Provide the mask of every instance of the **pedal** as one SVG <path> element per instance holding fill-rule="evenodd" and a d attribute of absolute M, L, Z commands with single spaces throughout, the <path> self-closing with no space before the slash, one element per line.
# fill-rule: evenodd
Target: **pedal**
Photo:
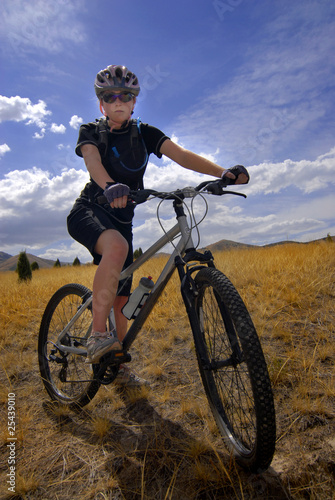
<path fill-rule="evenodd" d="M 126 363 L 131 361 L 131 356 L 128 352 L 124 351 L 120 351 L 115 350 L 111 351 L 110 351 L 103 356 L 101 357 L 99 361 L 100 365 L 110 365 L 117 364 Z"/>
<path fill-rule="evenodd" d="M 110 351 L 110 352 L 101 357 L 98 364 L 93 364 L 92 366 L 94 374 L 94 378 L 98 380 L 101 384 L 106 385 L 110 384 L 116 377 L 121 363 L 126 363 L 131 361 L 131 357 L 130 354 L 124 351 Z"/>

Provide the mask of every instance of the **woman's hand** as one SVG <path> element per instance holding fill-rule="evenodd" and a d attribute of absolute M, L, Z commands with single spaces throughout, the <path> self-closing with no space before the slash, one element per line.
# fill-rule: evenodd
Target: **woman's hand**
<path fill-rule="evenodd" d="M 249 182 L 250 178 L 249 174 L 247 170 L 244 166 L 240 165 L 234 165 L 236 166 L 230 168 L 226 170 L 222 173 L 222 180 L 228 184 L 226 185 L 246 184 Z"/>
<path fill-rule="evenodd" d="M 130 190 L 129 186 L 119 183 L 107 183 L 106 187 L 104 191 L 104 195 L 112 208 L 125 208 L 127 204 L 128 199 L 128 195 Z"/>

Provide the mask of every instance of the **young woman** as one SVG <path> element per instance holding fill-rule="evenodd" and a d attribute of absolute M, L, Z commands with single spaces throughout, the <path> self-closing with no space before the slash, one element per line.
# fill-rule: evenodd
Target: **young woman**
<path fill-rule="evenodd" d="M 131 120 L 140 88 L 137 76 L 123 66 L 111 65 L 97 74 L 94 86 L 96 94 L 100 102 L 100 110 L 106 118 L 81 126 L 75 153 L 83 157 L 91 179 L 76 201 L 68 217 L 68 231 L 73 238 L 88 248 L 98 266 L 93 283 L 93 319 L 92 334 L 87 345 L 87 362 L 97 363 L 102 355 L 114 349 L 123 349 L 121 344 L 127 330 L 127 320 L 121 311 L 130 294 L 131 280 L 124 283 L 118 281 L 123 268 L 131 263 L 133 254 L 132 241 L 132 221 L 134 214 L 134 207 L 126 202 L 129 189 L 140 189 L 143 184 L 143 178 L 150 153 L 160 158 L 164 155 L 185 168 L 220 178 L 224 176 L 234 184 L 243 184 L 249 182 L 249 174 L 243 166 L 237 166 L 227 170 L 212 162 L 172 142 L 163 132 L 152 126 Z M 111 335 L 106 329 L 107 319 L 113 305 L 118 339 Z M 109 202 L 101 206 L 98 198 L 104 195 Z M 135 376 L 129 372 L 124 381 L 133 381 Z"/>

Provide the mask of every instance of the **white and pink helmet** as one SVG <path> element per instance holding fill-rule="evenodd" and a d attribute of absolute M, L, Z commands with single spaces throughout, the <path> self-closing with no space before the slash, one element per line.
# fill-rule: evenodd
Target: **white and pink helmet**
<path fill-rule="evenodd" d="M 108 67 L 98 72 L 95 81 L 94 86 L 97 97 L 100 98 L 103 93 L 107 90 L 122 91 L 128 91 L 136 96 L 140 93 L 140 88 L 138 80 L 135 74 L 129 71 L 127 67 L 118 65 L 109 65 Z"/>

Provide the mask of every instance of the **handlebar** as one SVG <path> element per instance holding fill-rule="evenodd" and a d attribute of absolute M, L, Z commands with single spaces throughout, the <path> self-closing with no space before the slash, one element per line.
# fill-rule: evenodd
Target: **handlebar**
<path fill-rule="evenodd" d="M 132 190 L 129 193 L 128 198 L 137 205 L 146 202 L 150 197 L 154 197 L 166 200 L 182 200 L 186 198 L 193 198 L 202 192 L 219 196 L 229 194 L 240 196 L 247 198 L 245 194 L 239 192 L 222 190 L 226 185 L 222 179 L 213 180 L 205 181 L 194 187 L 187 187 L 169 192 L 162 192 L 150 189 Z M 103 204 L 107 203 L 105 196 L 100 196 L 97 200 L 99 204 Z"/>

